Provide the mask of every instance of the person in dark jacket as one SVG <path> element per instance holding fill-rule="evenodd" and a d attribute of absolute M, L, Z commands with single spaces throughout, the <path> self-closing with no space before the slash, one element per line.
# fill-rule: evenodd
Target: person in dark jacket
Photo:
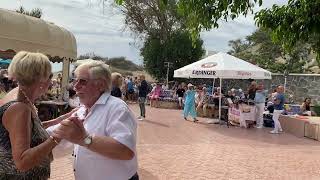
<path fill-rule="evenodd" d="M 115 72 L 111 74 L 112 78 L 112 86 L 111 95 L 115 97 L 122 98 L 122 93 L 120 87 L 121 89 L 123 77 L 122 76 L 120 73 Z"/>
<path fill-rule="evenodd" d="M 143 120 L 145 117 L 145 105 L 146 99 L 148 92 L 148 84 L 146 80 L 145 81 L 145 77 L 144 75 L 140 75 L 139 77 L 139 81 L 138 88 L 139 91 L 138 95 L 139 95 L 138 99 L 140 110 L 140 117 L 138 117 L 138 120 Z"/>

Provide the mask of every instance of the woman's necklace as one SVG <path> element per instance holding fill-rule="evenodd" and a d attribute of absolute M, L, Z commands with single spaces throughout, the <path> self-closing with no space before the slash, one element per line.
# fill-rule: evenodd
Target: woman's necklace
<path fill-rule="evenodd" d="M 32 114 L 34 118 L 38 116 L 38 109 L 36 107 L 31 101 L 23 90 L 19 88 L 20 91 L 24 97 L 31 107 Z"/>

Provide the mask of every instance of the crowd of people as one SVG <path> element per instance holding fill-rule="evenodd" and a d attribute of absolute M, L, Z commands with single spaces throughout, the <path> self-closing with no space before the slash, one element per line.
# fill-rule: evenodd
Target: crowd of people
<path fill-rule="evenodd" d="M 246 104 L 254 107 L 254 117 L 256 128 L 263 128 L 264 124 L 264 114 L 268 111 L 273 114 L 274 130 L 269 133 L 276 133 L 283 132 L 279 120 L 279 116 L 284 113 L 285 109 L 284 105 L 286 101 L 284 94 L 284 86 L 279 86 L 270 93 L 264 88 L 264 84 L 262 82 L 258 83 L 253 80 L 248 86 L 246 90 L 238 89 L 233 88 L 229 90 L 224 90 L 219 87 L 214 88 L 205 84 L 195 86 L 190 83 L 189 84 L 177 82 L 171 86 L 171 89 L 161 83 L 152 83 L 149 91 L 148 89 L 149 83 L 146 83 L 145 89 L 141 89 L 141 80 L 144 80 L 144 76 L 138 77 L 133 81 L 131 76 L 124 78 L 118 73 L 114 74 L 115 79 L 113 82 L 115 88 L 113 89 L 115 97 L 120 97 L 129 102 L 133 102 L 136 96 L 141 110 L 141 116 L 137 119 L 142 120 L 145 116 L 145 104 L 148 98 L 151 107 L 159 107 L 159 99 L 163 92 L 168 90 L 172 92 L 172 98 L 177 100 L 180 109 L 183 109 L 183 118 L 187 120 L 187 119 L 190 114 L 192 121 L 197 122 L 197 112 L 202 112 L 202 115 L 206 117 L 209 115 L 211 117 L 208 113 L 209 106 L 213 107 L 214 111 L 212 118 L 218 118 L 219 103 L 219 99 L 221 95 L 221 106 L 238 107 L 242 104 Z M 311 99 L 307 97 L 301 107 L 300 115 L 315 115 L 315 113 L 310 109 Z M 143 96 L 141 99 L 141 92 Z"/>
<path fill-rule="evenodd" d="M 254 118 L 255 127 L 260 129 L 264 127 L 264 113 L 271 113 L 274 124 L 274 130 L 270 131 L 270 133 L 275 134 L 282 132 L 281 123 L 280 125 L 279 118 L 280 114 L 284 114 L 289 110 L 285 108 L 286 99 L 284 93 L 284 87 L 280 85 L 270 93 L 264 87 L 263 82 L 258 83 L 255 81 L 251 81 L 246 90 L 238 89 L 223 90 L 219 87 L 213 88 L 204 84 L 202 85 L 195 86 L 190 83 L 187 86 L 185 83 L 175 84 L 172 89 L 174 92 L 174 98 L 177 98 L 179 106 L 183 111 L 185 121 L 190 114 L 192 121 L 197 122 L 197 112 L 202 112 L 203 116 L 208 116 L 208 108 L 211 104 L 214 110 L 213 117 L 218 118 L 218 111 L 220 104 L 219 100 L 221 96 L 221 105 L 231 107 L 239 107 L 239 105 L 244 104 L 254 107 Z M 311 111 L 311 99 L 307 97 L 301 106 L 299 114 L 302 115 L 316 115 L 314 111 Z"/>
<path fill-rule="evenodd" d="M 167 86 L 161 83 L 151 83 L 146 81 L 144 75 L 140 75 L 133 80 L 132 77 L 124 77 L 118 73 L 111 73 L 108 66 L 100 61 L 91 61 L 80 65 L 74 70 L 75 77 L 70 81 L 69 90 L 69 105 L 74 109 L 70 112 L 50 120 L 40 121 L 35 103 L 38 98 L 51 94 L 56 98 L 60 95 L 62 76 L 58 75 L 57 79 L 52 79 L 51 65 L 48 58 L 44 54 L 21 51 L 15 55 L 7 71 L 1 71 L 1 77 L 11 79 L 14 86 L 6 87 L 6 85 L 1 86 L 8 93 L 0 100 L 0 179 L 36 179 L 44 180 L 50 178 L 50 164 L 53 160 L 52 149 L 74 144 L 74 174 L 76 180 L 82 180 L 92 179 L 101 180 L 106 178 L 116 180 L 139 180 L 137 170 L 136 137 L 137 123 L 134 116 L 126 102 L 138 101 L 140 109 L 139 121 L 146 118 L 146 101 L 150 98 L 150 107 L 159 107 L 159 98 L 162 92 L 168 90 Z M 283 131 L 278 117 L 285 111 L 284 105 L 286 101 L 283 86 L 279 86 L 269 95 L 263 84 L 252 81 L 247 90 L 237 89 L 224 90 L 219 87 L 215 88 L 203 84 L 196 87 L 190 83 L 175 83 L 172 88 L 173 95 L 183 112 L 183 117 L 186 121 L 190 115 L 193 121 L 197 122 L 197 111 L 202 111 L 206 116 L 208 106 L 212 103 L 217 110 L 220 105 L 235 106 L 242 103 L 251 104 L 255 107 L 256 128 L 263 128 L 263 114 L 267 108 L 273 114 L 274 128 L 270 133 L 277 134 Z M 315 115 L 311 110 L 311 98 L 306 98 L 301 107 L 302 114 Z"/>

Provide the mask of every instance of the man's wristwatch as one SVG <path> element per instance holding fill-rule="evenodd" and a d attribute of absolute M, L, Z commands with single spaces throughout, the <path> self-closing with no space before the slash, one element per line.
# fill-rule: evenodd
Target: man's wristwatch
<path fill-rule="evenodd" d="M 83 141 L 85 146 L 87 147 L 92 144 L 92 137 L 93 136 L 89 135 L 85 138 L 84 139 Z"/>

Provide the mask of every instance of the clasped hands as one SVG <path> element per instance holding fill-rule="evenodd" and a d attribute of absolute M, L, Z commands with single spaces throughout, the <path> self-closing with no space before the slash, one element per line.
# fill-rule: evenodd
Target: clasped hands
<path fill-rule="evenodd" d="M 60 139 L 64 139 L 75 144 L 77 144 L 83 146 L 84 144 L 84 140 L 87 136 L 88 135 L 85 129 L 83 124 L 83 120 L 81 120 L 77 117 L 70 117 L 66 119 L 65 119 L 62 121 L 61 121 L 59 126 L 54 130 L 52 135 L 53 137 L 62 140 Z"/>

